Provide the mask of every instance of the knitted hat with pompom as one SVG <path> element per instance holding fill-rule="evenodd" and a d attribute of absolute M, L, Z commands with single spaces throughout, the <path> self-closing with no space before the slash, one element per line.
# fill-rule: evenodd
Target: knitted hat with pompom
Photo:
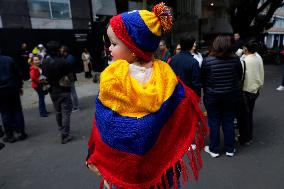
<path fill-rule="evenodd" d="M 128 12 L 123 13 L 119 15 L 112 17 L 110 21 L 110 25 L 113 31 L 118 38 L 138 57 L 147 62 L 151 60 L 153 52 L 155 52 L 158 47 L 161 37 L 163 32 L 167 32 L 171 30 L 173 21 L 171 12 L 169 8 L 162 2 L 154 6 L 152 13 L 146 10 L 136 10 Z"/>

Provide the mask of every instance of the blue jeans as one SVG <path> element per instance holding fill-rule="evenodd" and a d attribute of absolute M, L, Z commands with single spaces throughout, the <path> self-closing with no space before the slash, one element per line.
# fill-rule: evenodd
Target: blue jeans
<path fill-rule="evenodd" d="M 232 94 L 212 95 L 204 94 L 204 104 L 207 111 L 208 119 L 208 124 L 210 131 L 209 137 L 210 141 L 209 148 L 211 152 L 218 153 L 220 152 L 220 128 L 221 126 L 223 131 L 224 137 L 224 147 L 226 152 L 234 152 L 235 144 L 235 137 L 234 122 L 236 107 L 239 97 L 239 95 Z"/>
<path fill-rule="evenodd" d="M 46 115 L 47 113 L 45 102 L 45 94 L 44 96 L 42 89 L 40 87 L 36 87 L 38 88 L 35 88 L 36 93 L 37 92 L 39 99 L 39 112 L 41 116 Z"/>
<path fill-rule="evenodd" d="M 75 83 L 74 82 L 71 86 L 71 96 L 73 107 L 73 109 L 78 109 L 79 107 L 78 97 L 76 91 L 75 87 Z"/>

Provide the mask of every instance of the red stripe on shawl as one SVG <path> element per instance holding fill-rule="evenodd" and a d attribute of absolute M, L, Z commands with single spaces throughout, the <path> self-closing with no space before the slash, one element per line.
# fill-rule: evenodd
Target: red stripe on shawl
<path fill-rule="evenodd" d="M 149 152 L 143 156 L 121 152 L 110 147 L 101 140 L 100 135 L 95 125 L 95 118 L 94 121 L 94 125 L 89 143 L 91 147 L 95 142 L 95 148 L 87 161 L 90 164 L 94 164 L 98 169 L 106 180 L 120 187 L 130 189 L 150 188 L 161 182 L 161 178 L 169 168 L 174 167 L 177 162 L 181 159 L 183 155 L 187 153 L 190 145 L 194 142 L 196 142 L 198 150 L 192 151 L 192 153 L 200 152 L 200 149 L 204 147 L 204 142 L 205 132 L 207 132 L 205 125 L 199 125 L 199 118 L 201 118 L 204 124 L 204 118 L 199 106 L 199 99 L 192 90 L 186 87 L 186 97 L 181 101 L 176 110 L 162 129 L 157 142 Z M 198 175 L 198 165 L 201 165 L 201 162 L 194 161 L 189 163 L 196 166 L 192 166 L 194 175 Z M 200 133 L 196 134 L 197 131 L 203 131 Z M 197 129 L 197 127 L 202 127 L 202 129 Z M 192 114 L 188 114 L 189 111 Z"/>

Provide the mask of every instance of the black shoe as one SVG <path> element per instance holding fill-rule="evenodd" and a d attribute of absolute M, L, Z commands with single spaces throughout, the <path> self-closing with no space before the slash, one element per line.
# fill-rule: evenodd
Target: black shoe
<path fill-rule="evenodd" d="M 92 72 L 88 72 L 88 77 L 91 78 L 93 77 L 91 73 Z"/>
<path fill-rule="evenodd" d="M 26 133 L 22 133 L 17 136 L 17 140 L 23 141 L 24 140 L 28 138 L 28 135 Z"/>
<path fill-rule="evenodd" d="M 4 143 L 0 143 L 0 150 L 5 147 L 5 144 Z"/>
<path fill-rule="evenodd" d="M 5 137 L 3 138 L 3 142 L 13 143 L 17 141 L 17 139 L 13 136 L 11 137 Z"/>
<path fill-rule="evenodd" d="M 46 114 L 41 114 L 40 117 L 48 117 L 48 116 L 47 112 Z"/>
<path fill-rule="evenodd" d="M 64 144 L 65 144 L 72 140 L 74 138 L 70 135 L 66 135 L 68 136 L 62 136 L 62 138 L 61 143 Z"/>

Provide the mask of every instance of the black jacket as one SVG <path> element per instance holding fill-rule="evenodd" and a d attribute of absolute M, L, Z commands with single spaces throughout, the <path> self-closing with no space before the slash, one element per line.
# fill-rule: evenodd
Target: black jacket
<path fill-rule="evenodd" d="M 21 78 L 19 69 L 16 64 L 11 57 L 5 56 L 0 55 L 0 90 L 5 90 L 9 89 L 18 90 L 21 88 L 22 88 L 23 84 L 22 78 Z"/>
<path fill-rule="evenodd" d="M 173 57 L 171 62 L 170 63 L 171 68 L 172 68 L 175 73 L 189 88 L 193 89 L 198 96 L 202 95 L 201 94 L 200 74 L 200 70 L 198 61 L 194 59 L 192 55 L 189 52 L 183 51 Z"/>
<path fill-rule="evenodd" d="M 241 83 L 242 75 L 243 72 L 241 63 L 238 57 L 214 57 L 210 56 L 205 58 L 202 64 L 201 69 L 201 82 L 204 89 L 204 93 L 213 95 L 216 94 L 224 94 L 229 93 L 236 92 L 240 91 L 240 87 Z"/>
<path fill-rule="evenodd" d="M 50 92 L 54 94 L 55 93 L 59 93 L 70 92 L 72 88 L 68 87 L 62 87 L 59 85 L 59 81 L 62 77 L 67 75 L 68 74 L 72 73 L 72 64 L 70 64 L 62 57 L 49 57 L 44 60 L 43 61 L 42 67 L 43 75 L 45 75 L 47 79 L 48 82 L 51 86 Z"/>

